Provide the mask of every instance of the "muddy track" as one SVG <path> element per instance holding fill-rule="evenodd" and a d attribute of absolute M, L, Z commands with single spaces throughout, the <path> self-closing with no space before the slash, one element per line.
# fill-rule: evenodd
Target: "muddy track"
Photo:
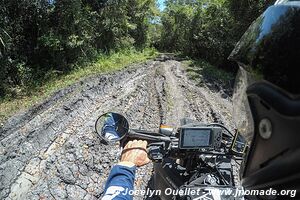
<path fill-rule="evenodd" d="M 103 194 L 103 187 L 112 165 L 118 162 L 119 149 L 101 144 L 94 131 L 94 122 L 100 114 L 109 111 L 119 112 L 126 116 L 130 123 L 132 128 L 144 128 L 156 131 L 160 123 L 166 123 L 172 125 L 178 125 L 180 118 L 186 117 L 207 122 L 220 122 L 231 127 L 230 114 L 232 105 L 228 99 L 221 98 L 220 93 L 214 93 L 204 86 L 198 87 L 188 79 L 183 66 L 180 62 L 173 60 L 164 61 L 148 61 L 147 63 L 135 65 L 114 73 L 87 78 L 65 89 L 58 92 L 46 101 L 28 111 L 12 117 L 0 130 L 0 199 L 98 199 Z M 151 164 L 138 169 L 136 178 L 135 187 L 141 189 L 146 188 L 152 172 Z M 136 195 L 134 199 L 144 199 Z"/>

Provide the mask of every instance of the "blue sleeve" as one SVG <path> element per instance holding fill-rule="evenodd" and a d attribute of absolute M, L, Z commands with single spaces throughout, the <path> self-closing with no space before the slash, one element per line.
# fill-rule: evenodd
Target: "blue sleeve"
<path fill-rule="evenodd" d="M 115 165 L 112 169 L 109 176 L 105 186 L 104 193 L 102 200 L 132 200 L 134 197 L 127 192 L 133 190 L 134 184 L 135 173 L 136 167 L 130 167 L 119 165 Z"/>

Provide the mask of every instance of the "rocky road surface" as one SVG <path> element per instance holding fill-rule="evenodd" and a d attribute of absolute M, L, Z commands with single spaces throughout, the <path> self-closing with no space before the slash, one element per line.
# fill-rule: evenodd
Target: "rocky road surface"
<path fill-rule="evenodd" d="M 0 130 L 0 199 L 37 199 L 41 200 L 48 199 L 97 199 L 102 196 L 104 184 L 113 164 L 118 162 L 119 149 L 115 146 L 106 146 L 101 143 L 94 130 L 94 124 L 98 116 L 109 111 L 121 113 L 128 119 L 132 128 L 142 128 L 156 131 L 160 124 L 178 125 L 180 118 L 187 117 L 205 122 L 219 122 L 231 127 L 231 106 L 230 98 L 210 90 L 205 86 L 197 87 L 195 83 L 187 78 L 184 66 L 181 62 L 170 59 L 159 59 L 128 67 L 124 70 L 109 74 L 94 76 L 81 81 L 56 93 L 49 99 L 25 112 L 12 117 Z M 147 185 L 152 173 L 152 166 L 150 164 L 138 169 L 135 185 L 136 189 L 144 189 Z M 134 199 L 143 199 L 143 197 L 135 195 Z"/>

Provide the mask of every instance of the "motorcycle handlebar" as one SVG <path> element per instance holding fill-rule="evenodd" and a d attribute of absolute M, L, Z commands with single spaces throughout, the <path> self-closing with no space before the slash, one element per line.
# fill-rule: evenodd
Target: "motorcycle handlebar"
<path fill-rule="evenodd" d="M 141 133 L 142 131 L 139 132 L 132 130 L 131 129 L 128 133 L 128 137 L 143 139 L 147 140 L 156 141 L 170 142 L 172 138 L 164 136 L 159 136 L 159 134 L 156 135 L 158 136 L 151 135 L 147 135 L 150 133 Z M 153 133 L 152 131 L 151 133 Z"/>

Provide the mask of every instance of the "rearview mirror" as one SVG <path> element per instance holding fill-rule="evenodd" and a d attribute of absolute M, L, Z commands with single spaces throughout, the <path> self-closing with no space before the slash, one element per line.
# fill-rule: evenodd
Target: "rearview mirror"
<path fill-rule="evenodd" d="M 233 142 L 231 146 L 231 151 L 240 155 L 243 155 L 245 153 L 247 146 L 246 140 L 244 138 L 239 132 L 236 132 L 235 136 L 233 140 Z"/>
<path fill-rule="evenodd" d="M 109 112 L 100 116 L 97 120 L 95 124 L 95 128 L 97 133 L 100 137 L 101 138 L 107 142 L 114 142 L 119 141 L 123 138 L 125 137 L 128 132 L 129 128 L 128 122 L 126 118 L 120 114 L 111 112 Z"/>

